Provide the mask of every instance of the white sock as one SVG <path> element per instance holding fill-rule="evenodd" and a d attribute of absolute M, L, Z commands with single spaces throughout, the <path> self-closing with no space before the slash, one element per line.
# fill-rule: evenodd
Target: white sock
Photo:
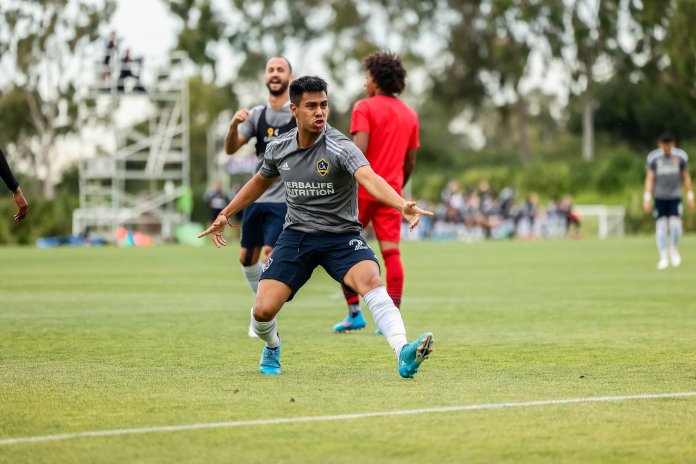
<path fill-rule="evenodd" d="M 274 317 L 270 322 L 262 322 L 256 321 L 253 315 L 253 309 L 252 307 L 251 319 L 251 323 L 254 331 L 259 338 L 264 341 L 269 348 L 277 348 L 280 342 L 277 332 L 277 319 Z"/>
<path fill-rule="evenodd" d="M 378 328 L 386 338 L 398 359 L 399 354 L 403 346 L 407 344 L 406 333 L 403 321 L 400 312 L 389 296 L 385 287 L 381 286 L 374 289 L 364 295 L 364 299 L 372 314 L 373 319 Z"/>
<path fill-rule="evenodd" d="M 350 304 L 349 306 L 348 304 L 349 310 L 349 314 L 351 317 L 355 317 L 360 311 L 360 305 L 358 304 Z"/>
<path fill-rule="evenodd" d="M 671 244 L 674 250 L 676 249 L 679 243 L 680 239 L 682 235 L 682 218 L 675 216 L 669 217 L 669 225 Z"/>
<path fill-rule="evenodd" d="M 262 272 L 262 266 L 258 261 L 256 264 L 249 266 L 243 266 L 242 264 L 242 269 L 248 284 L 255 295 L 258 289 L 259 279 Z"/>
<path fill-rule="evenodd" d="M 668 241 L 668 217 L 659 217 L 656 222 L 656 240 L 660 259 L 667 259 Z"/>

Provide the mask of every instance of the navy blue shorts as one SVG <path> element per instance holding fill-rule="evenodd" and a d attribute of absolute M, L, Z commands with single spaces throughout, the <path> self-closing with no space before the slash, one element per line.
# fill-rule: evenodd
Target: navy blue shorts
<path fill-rule="evenodd" d="M 662 217 L 678 216 L 682 216 L 682 208 L 681 199 L 654 199 L 654 206 L 653 215 L 656 220 Z"/>
<path fill-rule="evenodd" d="M 283 229 L 287 208 L 286 203 L 263 203 L 254 203 L 245 208 L 243 212 L 241 246 L 244 248 L 255 248 L 265 246 L 274 246 Z"/>
<path fill-rule="evenodd" d="M 344 276 L 353 266 L 362 261 L 369 260 L 379 263 L 375 253 L 358 233 L 334 234 L 313 234 L 287 229 L 281 233 L 271 257 L 264 267 L 263 272 L 260 279 L 273 279 L 287 284 L 293 290 L 288 300 L 292 300 L 296 293 L 310 278 L 316 266 L 322 266 L 332 278 L 342 284 Z"/>

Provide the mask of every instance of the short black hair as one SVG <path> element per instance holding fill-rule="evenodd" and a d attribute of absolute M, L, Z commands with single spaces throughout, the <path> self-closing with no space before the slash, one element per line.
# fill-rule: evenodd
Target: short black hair
<path fill-rule="evenodd" d="M 661 134 L 659 138 L 659 141 L 665 143 L 670 143 L 675 141 L 675 140 L 674 136 L 670 133 L 668 132 L 664 132 L 666 133 Z"/>
<path fill-rule="evenodd" d="M 401 93 L 405 88 L 405 80 L 407 73 L 399 56 L 393 53 L 385 51 L 377 51 L 368 56 L 363 63 L 364 69 L 369 72 L 373 80 L 385 94 L 393 96 Z"/>
<path fill-rule="evenodd" d="M 323 92 L 327 93 L 328 85 L 324 80 L 316 76 L 303 76 L 291 82 L 289 90 L 290 99 L 293 104 L 298 105 L 300 104 L 303 94 L 309 92 Z"/>

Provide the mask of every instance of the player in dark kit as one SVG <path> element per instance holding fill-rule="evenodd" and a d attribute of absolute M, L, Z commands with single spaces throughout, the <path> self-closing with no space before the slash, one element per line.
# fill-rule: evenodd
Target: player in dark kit
<path fill-rule="evenodd" d="M 391 187 L 400 195 L 414 168 L 419 140 L 419 125 L 417 113 L 397 97 L 405 88 L 406 72 L 399 57 L 391 53 L 378 51 L 364 59 L 365 77 L 365 92 L 368 98 L 358 101 L 353 108 L 350 131 L 355 144 L 365 155 L 374 171 L 388 182 Z M 374 198 L 364 187 L 360 186 L 358 192 L 359 220 L 365 228 L 372 222 L 386 269 L 387 292 L 398 308 L 401 304 L 404 282 L 404 271 L 399 246 L 401 231 L 401 214 L 397 211 Z M 366 321 L 360 310 L 358 295 L 344 286 L 343 290 L 348 306 L 349 313 L 343 321 L 333 326 L 334 332 L 345 332 L 365 328 Z"/>
<path fill-rule="evenodd" d="M 251 316 L 253 330 L 265 343 L 259 367 L 262 374 L 280 374 L 281 341 L 278 335 L 276 316 L 286 301 L 290 300 L 309 279 L 316 266 L 322 266 L 334 279 L 361 294 L 370 310 L 377 326 L 383 333 L 397 357 L 399 374 L 403 377 L 413 377 L 422 362 L 432 352 L 433 334 L 425 332 L 414 343 L 408 343 L 401 314 L 389 296 L 381 279 L 376 256 L 360 235 L 361 225 L 357 217 L 357 187 L 359 182 L 375 198 L 401 212 L 412 228 L 417 225 L 421 216 L 433 214 L 418 208 L 414 202 L 406 201 L 382 178 L 374 173 L 362 152 L 345 136 L 326 124 L 329 112 L 326 82 L 317 77 L 305 76 L 293 82 L 290 87 L 291 110 L 297 121 L 297 128 L 271 142 L 267 147 L 262 168 L 240 191 L 209 228 L 198 237 L 212 234 L 215 246 L 223 246 L 227 243 L 222 235 L 229 216 L 252 203 L 279 177 L 285 186 L 288 211 L 284 228 L 274 250 L 263 271 Z"/>
<path fill-rule="evenodd" d="M 260 169 L 267 144 L 278 136 L 296 128 L 295 120 L 290 110 L 290 102 L 288 88 L 292 78 L 292 70 L 289 61 L 285 57 L 277 56 L 268 60 L 265 70 L 265 82 L 269 92 L 268 104 L 254 107 L 251 111 L 244 109 L 238 110 L 233 117 L 225 142 L 225 152 L 231 156 L 252 138 L 256 138 L 255 149 L 258 160 L 256 171 Z M 276 182 L 253 204 L 243 210 L 240 263 L 247 282 L 253 292 L 256 293 L 263 266 L 259 263 L 262 247 L 265 255 L 264 262 L 269 256 L 282 230 L 286 212 L 285 193 L 282 182 Z M 249 336 L 255 336 L 250 326 Z"/>

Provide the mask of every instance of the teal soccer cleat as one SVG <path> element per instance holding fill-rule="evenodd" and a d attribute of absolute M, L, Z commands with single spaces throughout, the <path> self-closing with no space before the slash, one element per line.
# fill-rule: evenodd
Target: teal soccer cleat
<path fill-rule="evenodd" d="M 361 311 L 360 311 L 354 316 L 348 315 L 343 321 L 333 326 L 333 331 L 337 333 L 342 333 L 362 329 L 366 327 L 366 321 Z"/>
<path fill-rule="evenodd" d="M 422 362 L 429 356 L 432 351 L 432 346 L 434 342 L 434 338 L 433 334 L 426 332 L 421 335 L 417 340 L 404 346 L 400 351 L 398 365 L 399 374 L 405 378 L 413 378 Z"/>
<path fill-rule="evenodd" d="M 264 346 L 264 347 L 259 365 L 259 372 L 263 374 L 272 375 L 276 375 L 281 374 L 280 360 L 281 348 L 280 344 L 275 348 L 269 348 L 268 346 Z"/>

